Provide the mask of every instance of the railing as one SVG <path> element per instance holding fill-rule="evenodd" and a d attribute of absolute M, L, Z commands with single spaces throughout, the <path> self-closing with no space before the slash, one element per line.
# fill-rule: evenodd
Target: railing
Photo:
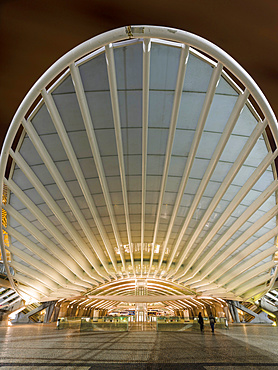
<path fill-rule="evenodd" d="M 81 331 L 129 331 L 129 316 L 114 316 L 112 317 L 106 316 L 104 317 L 97 317 L 93 318 L 83 317 L 62 317 L 58 319 L 57 325 L 57 329 L 78 329 Z M 200 330 L 198 322 L 198 318 L 188 318 L 164 316 L 162 317 L 157 317 L 156 324 L 156 331 L 179 331 Z M 228 329 L 228 323 L 227 318 L 220 318 L 216 318 L 215 329 Z M 204 323 L 205 329 L 210 327 L 209 318 L 204 317 Z"/>
<path fill-rule="evenodd" d="M 80 330 L 83 331 L 128 331 L 128 316 L 125 317 L 123 316 L 119 317 L 104 317 L 96 319 L 88 318 L 82 318 L 81 321 L 81 325 Z"/>
<path fill-rule="evenodd" d="M 81 331 L 128 331 L 128 316 L 112 317 L 106 316 L 108 317 L 87 318 L 89 317 L 63 317 L 58 319 L 57 324 L 57 329 L 78 329 Z"/>
<path fill-rule="evenodd" d="M 57 329 L 80 329 L 81 323 L 81 318 L 79 317 L 62 317 L 57 320 Z"/>
<path fill-rule="evenodd" d="M 198 318 L 196 317 L 194 318 L 170 317 L 163 316 L 165 317 L 157 317 L 157 331 L 183 331 L 200 330 L 200 327 L 198 323 Z M 227 329 L 228 327 L 228 322 L 226 318 L 222 317 L 218 318 L 216 316 L 216 320 L 215 327 L 217 329 Z M 204 327 L 210 327 L 209 318 L 207 317 L 203 317 L 204 323 Z"/>

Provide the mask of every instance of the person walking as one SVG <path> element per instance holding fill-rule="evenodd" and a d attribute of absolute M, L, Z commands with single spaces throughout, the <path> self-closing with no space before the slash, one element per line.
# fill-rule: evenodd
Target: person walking
<path fill-rule="evenodd" d="M 201 312 L 199 312 L 198 317 L 198 322 L 200 326 L 201 333 L 203 334 L 204 332 L 204 322 Z"/>
<path fill-rule="evenodd" d="M 211 329 L 212 333 L 214 333 L 214 326 L 216 321 L 214 315 L 213 317 L 212 313 L 210 313 L 209 318 Z"/>

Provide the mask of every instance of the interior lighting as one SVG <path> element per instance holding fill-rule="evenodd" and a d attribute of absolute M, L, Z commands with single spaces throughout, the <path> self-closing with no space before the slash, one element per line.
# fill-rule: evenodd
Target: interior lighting
<path fill-rule="evenodd" d="M 159 253 L 160 248 L 160 244 L 159 246 L 158 244 L 154 246 L 154 253 Z"/>
<path fill-rule="evenodd" d="M 61 299 L 60 299 L 56 302 L 55 307 L 59 302 L 64 300 L 64 298 Z"/>
<path fill-rule="evenodd" d="M 212 297 L 203 296 L 199 296 L 198 299 L 205 299 L 214 300 L 214 298 Z"/>
<path fill-rule="evenodd" d="M 10 314 L 8 316 L 9 320 L 14 320 L 16 315 L 17 314 L 26 308 L 26 305 L 23 306 L 18 309 L 14 311 Z"/>
<path fill-rule="evenodd" d="M 38 301 L 32 297 L 31 297 L 28 295 L 22 292 L 20 292 L 20 295 L 23 300 L 24 300 L 26 305 L 31 305 L 29 304 L 37 303 Z"/>
<path fill-rule="evenodd" d="M 226 301 L 220 298 L 215 298 L 215 299 L 220 301 L 226 304 Z"/>

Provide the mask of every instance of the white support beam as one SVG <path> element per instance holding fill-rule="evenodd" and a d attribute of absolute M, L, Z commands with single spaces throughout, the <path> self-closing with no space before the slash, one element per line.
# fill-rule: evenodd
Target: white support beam
<path fill-rule="evenodd" d="M 192 218 L 203 195 L 218 162 L 228 141 L 236 123 L 245 104 L 248 98 L 249 94 L 248 90 L 246 89 L 243 94 L 240 94 L 236 102 L 221 136 L 204 174 L 189 210 L 184 221 L 176 244 L 168 260 L 166 270 L 168 271 L 172 263 L 181 242 Z M 189 250 L 187 246 L 180 254 L 178 260 L 176 261 L 175 272 L 178 270 L 183 263 L 188 253 Z M 174 219 L 171 228 L 166 235 L 168 235 L 167 244 L 169 239 L 172 229 L 174 223 Z M 172 215 L 176 217 L 180 203 L 177 205 L 175 204 L 176 213 Z M 179 201 L 181 201 L 183 194 L 183 192 L 179 198 Z"/>
<path fill-rule="evenodd" d="M 62 299 L 67 299 L 69 297 L 76 297 L 77 293 L 74 289 L 70 287 L 66 288 L 61 287 L 55 292 L 52 293 L 59 297 L 58 299 L 59 299 L 63 298 L 60 296 L 67 297 Z"/>
<path fill-rule="evenodd" d="M 255 223 L 251 226 L 244 232 L 233 242 L 227 247 L 219 253 L 212 263 L 211 259 L 225 244 L 232 236 L 261 206 L 278 188 L 278 182 L 276 179 L 265 191 L 261 193 L 259 197 L 243 212 L 225 233 L 222 237 L 220 237 L 214 246 L 209 249 L 204 257 L 198 260 L 198 264 L 193 268 L 192 275 L 197 271 L 202 269 L 205 265 L 205 264 L 209 262 L 209 265 L 205 271 L 204 269 L 204 275 L 206 275 L 208 270 L 211 271 L 222 262 L 238 248 L 256 232 L 260 228 L 267 222 L 277 214 L 278 210 L 278 206 L 275 206 L 270 210 L 262 217 Z"/>
<path fill-rule="evenodd" d="M 271 278 L 270 273 L 270 271 L 266 273 L 259 276 L 254 277 L 238 287 L 238 288 L 234 290 L 234 293 L 239 296 L 243 295 L 244 294 L 250 289 L 255 286 L 258 286 L 266 282 Z"/>
<path fill-rule="evenodd" d="M 237 288 L 254 277 L 254 276 L 258 276 L 262 273 L 266 271 L 271 270 L 275 265 L 274 261 L 269 261 L 269 262 L 261 264 L 261 265 L 250 270 L 240 274 L 237 278 L 233 279 L 230 283 L 226 284 L 225 287 L 226 289 L 231 291 Z"/>
<path fill-rule="evenodd" d="M 184 301 L 187 302 L 187 303 L 190 307 L 192 309 L 195 307 L 197 307 L 197 305 L 190 301 L 186 300 Z"/>
<path fill-rule="evenodd" d="M 174 208 L 170 222 L 170 226 L 173 226 L 178 210 L 189 176 L 195 157 L 201 138 L 203 131 L 209 112 L 213 99 L 216 90 L 221 74 L 223 66 L 220 62 L 213 70 L 208 88 L 202 108 L 198 121 L 194 136 L 188 156 L 183 174 L 180 185 Z M 158 269 L 160 268 L 162 263 L 167 245 L 165 243 L 161 254 L 159 262 Z M 180 233 L 178 238 L 173 248 L 174 252 L 177 249 L 182 239 L 183 235 Z M 169 227 L 167 236 L 165 237 L 169 240 L 172 227 Z"/>
<path fill-rule="evenodd" d="M 15 272 L 14 277 L 17 281 L 27 285 L 28 286 L 36 290 L 40 293 L 44 295 L 44 296 L 48 296 L 51 292 L 51 290 L 45 287 L 46 286 L 42 284 L 36 280 L 30 278 L 19 273 Z"/>
<path fill-rule="evenodd" d="M 274 246 L 264 251 L 259 253 L 252 257 L 248 259 L 246 257 L 246 261 L 238 265 L 234 268 L 229 270 L 228 268 L 226 269 L 227 273 L 223 275 L 220 279 L 213 283 L 213 281 L 209 276 L 205 285 L 204 280 L 191 285 L 189 286 L 193 289 L 195 288 L 199 291 L 203 291 L 203 292 L 207 290 L 216 289 L 225 285 L 225 289 L 232 291 L 236 286 L 233 287 L 235 281 L 241 281 L 241 274 L 248 272 L 249 269 L 265 259 L 274 253 L 278 247 Z M 272 262 L 273 265 L 273 261 Z"/>
<path fill-rule="evenodd" d="M 247 240 L 253 235 L 268 222 L 277 215 L 278 211 L 278 205 L 275 206 L 267 212 L 258 220 L 244 232 L 233 242 L 225 248 L 219 253 L 217 253 L 225 244 L 228 239 L 230 238 L 229 233 L 230 229 L 225 232 L 224 236 L 209 250 L 203 258 L 198 261 L 197 265 L 194 266 L 190 276 L 194 277 L 198 271 L 199 271 L 205 266 L 206 266 L 199 277 L 199 279 L 202 279 L 211 273 L 218 265 L 224 261 L 234 252 Z M 241 218 L 244 218 L 246 212 L 248 213 L 249 208 L 255 207 L 255 203 L 259 200 L 265 201 L 264 195 L 266 198 L 273 193 L 273 191 L 267 196 L 263 193 L 267 193 L 267 190 L 260 195 L 257 199 L 237 220 L 241 227 Z M 223 237 L 227 235 L 227 240 Z M 273 182 L 278 184 L 278 181 Z M 257 208 L 261 207 L 259 204 Z M 255 209 L 252 213 L 253 213 L 257 210 Z M 239 230 L 236 227 L 235 230 Z M 234 226 L 232 224 L 231 228 Z M 216 255 L 216 257 L 212 257 Z"/>
<path fill-rule="evenodd" d="M 250 255 L 259 248 L 267 242 L 272 238 L 274 238 L 278 233 L 278 226 L 275 227 L 275 228 L 264 234 L 264 235 L 257 239 L 235 255 L 229 258 L 220 266 L 211 274 L 210 275 L 210 281 L 213 281 L 218 280 L 218 282 L 222 282 L 222 275 L 226 276 L 225 272 L 230 271 L 228 272 L 233 271 L 233 267 L 238 264 L 248 256 Z M 268 250 L 272 250 L 272 247 L 267 249 L 268 252 Z M 276 248 L 276 246 L 273 247 Z"/>
<path fill-rule="evenodd" d="M 109 84 L 110 88 L 110 93 L 112 108 L 115 132 L 116 141 L 118 156 L 118 161 L 119 165 L 121 182 L 126 224 L 126 229 L 128 240 L 130 253 L 131 263 L 133 270 L 135 276 L 136 274 L 135 269 L 134 262 L 131 231 L 130 224 L 129 209 L 127 191 L 124 160 L 121 128 L 121 124 L 119 108 L 118 95 L 117 86 L 115 65 L 113 49 L 113 43 L 105 46 L 106 59 Z"/>
<path fill-rule="evenodd" d="M 184 308 L 192 308 L 187 302 L 186 304 L 184 300 L 181 301 L 177 301 L 181 303 L 186 307 Z"/>
<path fill-rule="evenodd" d="M 190 280 L 187 284 L 190 286 L 190 289 L 194 289 L 202 287 L 206 287 L 211 284 L 214 284 L 212 280 L 208 278 L 206 278 L 202 280 L 197 279 L 197 277 L 200 275 L 198 274 L 197 274 L 195 279 Z"/>
<path fill-rule="evenodd" d="M 180 272 L 175 274 L 174 277 L 175 280 L 185 275 L 190 268 L 193 264 L 199 257 L 212 239 L 227 220 L 249 191 L 251 190 L 254 185 L 265 171 L 278 155 L 278 148 L 273 153 L 269 152 L 260 164 L 254 171 L 250 177 L 240 189 L 223 213 L 221 217 L 214 225 L 205 238 L 194 255 L 190 258 L 188 260 L 187 266 Z"/>
<path fill-rule="evenodd" d="M 131 292 L 135 293 L 134 292 L 134 290 L 132 290 L 125 288 L 116 288 L 115 290 L 113 289 L 105 290 L 105 295 L 108 295 L 111 291 L 113 294 L 114 295 L 119 295 L 121 294 L 126 295 L 130 293 Z"/>
<path fill-rule="evenodd" d="M 42 94 L 45 103 L 64 149 L 66 153 L 81 189 L 89 209 L 93 217 L 94 221 L 101 236 L 108 254 L 115 270 L 117 273 L 117 263 L 114 252 L 95 205 L 93 199 L 77 158 L 70 140 L 52 96 L 43 89 Z M 104 267 L 106 263 L 106 257 L 101 247 L 92 232 L 87 222 L 83 222 L 81 226 L 84 227 L 83 231 Z M 87 246 L 83 244 L 80 250 L 86 250 Z"/>
<path fill-rule="evenodd" d="M 268 291 L 269 287 L 266 281 L 263 284 L 256 287 L 250 289 L 243 294 L 241 298 L 243 301 L 247 301 L 250 299 L 254 300 L 253 299 L 253 298 L 258 299 L 263 296 L 264 296 L 267 291 Z"/>
<path fill-rule="evenodd" d="M 102 303 L 100 306 L 99 304 L 99 308 L 103 309 L 107 309 L 107 308 L 112 306 L 115 305 L 115 302 L 109 303 L 106 302 Z"/>
<path fill-rule="evenodd" d="M 103 308 L 109 311 L 110 310 L 114 307 L 115 307 L 115 302 L 110 302 L 112 303 L 106 303 L 104 307 Z"/>
<path fill-rule="evenodd" d="M 242 300 L 241 296 L 237 295 L 232 292 L 227 292 L 225 288 L 221 287 L 220 288 L 211 290 L 205 291 L 205 295 L 208 296 L 215 298 L 219 298 L 233 300 L 241 301 Z M 201 294 L 201 291 L 200 292 Z"/>
<path fill-rule="evenodd" d="M 189 54 L 189 45 L 182 45 L 181 50 L 180 58 L 175 91 L 173 103 L 168 137 L 163 173 L 161 184 L 158 204 L 156 214 L 156 218 L 154 230 L 152 250 L 151 253 L 150 267 L 149 272 L 153 261 L 154 250 L 157 238 L 158 231 L 159 227 L 159 223 L 163 202 L 165 191 L 168 175 L 170 163 L 172 150 L 175 136 L 176 128 L 180 106 L 184 81 L 186 70 Z M 163 258 L 162 256 L 161 262 L 158 263 L 157 271 L 160 269 Z M 164 245 L 161 252 L 164 256 L 166 246 Z"/>
<path fill-rule="evenodd" d="M 242 243 L 237 244 L 237 240 L 230 245 L 220 253 L 216 255 L 216 257 L 206 261 L 207 262 L 202 261 L 195 266 L 194 266 L 192 271 L 189 276 L 187 275 L 180 281 L 185 281 L 192 278 L 192 277 L 197 276 L 191 282 L 197 281 L 197 282 L 201 281 L 215 270 L 220 263 L 225 261 L 225 259 L 229 257 Z M 239 239 L 242 237 L 243 241 L 246 240 L 261 228 L 265 224 L 278 214 L 278 206 L 277 204 L 262 217 L 248 229 L 245 231 Z M 205 265 L 205 263 L 207 267 L 202 271 L 200 266 Z M 198 272 L 201 270 L 200 274 Z"/>
<path fill-rule="evenodd" d="M 93 126 L 93 124 L 88 105 L 82 82 L 80 74 L 78 67 L 77 68 L 74 63 L 70 65 L 71 74 L 75 89 L 81 113 L 83 119 L 89 142 L 92 153 L 102 189 L 108 212 L 110 220 L 121 259 L 124 271 L 126 268 L 124 255 L 122 249 L 122 243 L 116 220 L 113 208 L 108 186 L 100 154 L 98 145 Z"/>
<path fill-rule="evenodd" d="M 121 295 L 117 294 L 109 295 L 97 295 L 99 296 L 92 295 L 88 295 L 88 297 L 92 299 L 95 298 L 103 300 L 105 300 L 130 303 L 151 303 L 169 301 L 175 301 L 185 299 L 191 299 L 193 298 L 189 295 L 185 295 L 181 294 L 177 295 L 165 295 L 165 292 L 164 294 L 154 295 L 141 295 L 143 296 L 133 295 L 129 294 L 129 295 L 125 294 Z"/>
<path fill-rule="evenodd" d="M 44 246 L 58 259 L 64 264 L 80 279 L 88 282 L 94 285 L 95 281 L 86 275 L 84 273 L 80 266 L 66 253 L 60 249 L 60 247 L 53 242 L 46 236 L 40 231 L 30 222 L 11 206 L 7 204 L 2 206 L 10 216 L 18 222 L 35 238 Z M 97 280 L 101 279 L 99 276 Z"/>
<path fill-rule="evenodd" d="M 247 158 L 254 146 L 264 130 L 267 124 L 266 120 L 262 121 L 264 122 L 259 122 L 254 129 L 243 148 L 239 154 L 219 188 L 216 193 L 208 207 L 206 211 L 186 245 L 184 249 L 184 253 L 186 256 L 194 244 L 217 206 L 230 185 Z M 174 272 L 167 275 L 168 278 L 172 276 Z"/>
<path fill-rule="evenodd" d="M 149 39 L 143 39 L 143 61 L 142 98 L 142 191 L 141 220 L 141 277 L 143 273 L 144 242 L 145 220 L 145 213 L 146 191 L 147 158 L 148 138 L 148 126 L 149 104 L 149 93 L 150 71 L 150 62 L 151 40 Z M 151 259 L 149 270 L 149 274 L 150 272 L 152 263 Z"/>
<path fill-rule="evenodd" d="M 96 303 L 95 303 L 90 307 L 98 307 L 99 305 L 100 304 L 106 301 L 101 300 L 97 300 Z"/>
<path fill-rule="evenodd" d="M 274 247 L 269 248 L 264 251 L 259 253 L 252 257 L 246 257 L 244 262 L 243 262 L 239 264 L 235 267 L 231 269 L 226 268 L 228 269 L 225 270 L 229 272 L 223 274 L 220 279 L 217 280 L 216 285 L 220 287 L 232 281 L 233 281 L 238 275 L 240 279 L 240 274 L 248 270 L 253 266 L 262 261 L 266 258 L 273 254 L 277 250 L 277 246 L 272 246 Z M 196 288 L 201 286 L 203 282 L 201 282 L 190 285 L 191 288 Z M 212 283 L 214 280 L 209 276 L 207 280 L 208 281 Z M 205 287 L 207 290 L 207 285 Z"/>
<path fill-rule="evenodd" d="M 58 259 L 34 243 L 28 238 L 23 235 L 16 230 L 8 226 L 7 229 L 8 234 L 13 237 L 23 245 L 29 250 L 36 255 L 46 263 L 43 263 L 32 257 L 28 254 L 24 254 L 21 250 L 17 248 L 12 245 L 9 246 L 10 251 L 32 266 L 33 266 L 43 272 L 51 278 L 55 280 L 59 285 L 63 286 L 67 286 L 68 284 L 67 280 L 72 283 L 73 286 L 77 285 L 79 290 L 80 286 L 88 288 L 91 288 L 92 285 L 77 278 L 75 274 L 63 263 Z"/>
<path fill-rule="evenodd" d="M 94 300 L 90 302 L 89 303 L 87 306 L 91 306 L 96 302 L 98 301 L 96 300 Z"/>
<path fill-rule="evenodd" d="M 96 279 L 98 277 L 96 273 L 93 272 L 91 266 L 89 262 L 82 254 L 78 252 L 77 248 L 72 244 L 69 241 L 61 232 L 44 214 L 31 200 L 15 183 L 13 180 L 4 179 L 4 182 L 8 187 L 15 195 L 46 229 L 66 251 L 92 279 Z"/>
<path fill-rule="evenodd" d="M 37 280 L 42 284 L 48 289 L 53 290 L 51 291 L 58 289 L 59 285 L 49 278 L 42 273 L 29 267 L 28 267 L 21 263 L 17 262 L 13 260 L 10 264 L 14 270 L 18 271 L 25 275 L 26 275 L 30 278 Z"/>
<path fill-rule="evenodd" d="M 204 259 L 208 256 L 208 260 L 220 250 L 225 244 L 244 224 L 248 220 L 267 200 L 278 188 L 278 181 L 274 180 L 257 198 L 236 220 L 230 227 L 229 229 L 225 231 L 224 235 L 218 239 L 216 243 L 206 255 Z M 224 259 L 226 259 L 227 255 L 230 252 L 235 250 L 254 234 L 254 230 L 256 230 L 264 224 L 264 220 L 267 216 L 267 219 L 271 218 L 275 216 L 277 211 L 277 206 L 272 208 L 273 212 L 269 211 L 255 223 L 251 226 L 234 241 L 225 251 L 225 255 Z"/>
<path fill-rule="evenodd" d="M 10 246 L 9 249 L 12 254 L 18 257 L 23 261 L 34 267 L 37 270 L 48 280 L 53 281 L 51 286 L 49 281 L 49 287 L 53 289 L 55 284 L 57 290 L 61 286 L 68 289 L 74 290 L 80 292 L 84 292 L 87 290 L 86 288 L 92 288 L 88 283 L 85 283 L 80 280 L 76 281 L 76 277 L 73 281 L 76 283 L 70 283 L 64 278 L 55 270 L 51 267 L 45 264 L 33 257 L 19 249 L 15 248 L 14 246 Z M 85 287 L 79 284 L 87 285 Z M 10 264 L 13 265 L 14 261 Z"/>
<path fill-rule="evenodd" d="M 175 301 L 180 304 L 181 304 L 182 308 L 183 311 L 184 309 L 190 307 L 186 304 L 185 303 L 185 302 L 181 300 L 177 300 L 179 301 Z"/>
<path fill-rule="evenodd" d="M 17 285 L 17 290 L 20 295 L 22 295 L 22 297 L 25 301 L 26 299 L 26 294 L 30 297 L 34 298 L 35 299 L 39 302 L 40 302 L 44 299 L 45 295 L 43 295 L 36 290 L 19 282 Z"/>
<path fill-rule="evenodd" d="M 131 290 L 132 291 L 134 292 L 134 286 L 132 286 L 128 283 L 122 283 L 124 284 L 119 284 L 110 286 L 110 288 L 108 284 L 106 284 L 105 294 L 106 292 L 107 294 L 111 291 L 116 293 L 119 290 L 117 289 L 122 289 L 126 291 L 126 292 Z M 94 292 L 96 293 L 98 291 L 98 287 Z M 100 288 L 101 290 L 101 287 Z"/>
<path fill-rule="evenodd" d="M 198 283 L 194 283 L 196 284 L 190 285 L 191 288 L 195 287 L 197 293 L 207 294 L 206 293 L 206 291 L 210 291 L 220 289 L 218 288 L 222 288 L 222 285 L 217 284 L 219 283 L 214 283 L 203 285 L 198 286 Z"/>
<path fill-rule="evenodd" d="M 17 151 L 16 153 L 10 150 L 10 154 L 25 175 L 48 206 L 53 213 L 61 223 L 62 225 L 72 238 L 76 244 L 78 248 L 82 251 L 83 248 L 87 247 L 80 235 L 75 228 L 73 228 L 71 223 L 60 208 L 47 190 L 43 185 L 35 174 L 20 154 Z M 87 265 L 89 263 L 81 256 Z M 90 265 L 88 271 L 92 273 Z M 26 206 L 28 207 L 29 202 L 27 198 L 28 203 Z M 71 249 L 76 247 L 70 246 Z M 67 239 L 65 243 L 68 243 Z M 53 225 L 54 229 L 56 227 Z M 93 277 L 96 278 L 96 275 Z"/>
<path fill-rule="evenodd" d="M 78 222 L 84 231 L 86 228 L 86 224 L 88 228 L 89 227 L 78 205 L 61 175 L 57 167 L 53 161 L 50 155 L 46 149 L 42 141 L 30 121 L 26 121 L 25 118 L 22 123 L 29 137 L 37 151 L 57 185 L 65 199 Z M 83 252 L 83 253 L 99 275 L 105 277 L 103 278 L 109 279 L 109 271 L 107 261 L 103 266 L 108 273 L 100 269 L 99 263 L 97 259 L 91 250 L 87 247 Z"/>
<path fill-rule="evenodd" d="M 181 309 L 181 305 L 176 303 L 175 301 L 175 303 L 171 301 L 165 301 L 166 304 L 168 304 L 166 305 L 172 307 L 174 310 L 179 309 L 177 310 Z"/>
<path fill-rule="evenodd" d="M 152 289 L 152 288 L 156 287 L 163 290 L 165 292 L 169 292 L 169 294 L 179 294 L 180 292 L 180 291 L 171 287 L 166 286 L 163 284 L 155 284 L 149 281 L 148 282 L 148 289 Z"/>

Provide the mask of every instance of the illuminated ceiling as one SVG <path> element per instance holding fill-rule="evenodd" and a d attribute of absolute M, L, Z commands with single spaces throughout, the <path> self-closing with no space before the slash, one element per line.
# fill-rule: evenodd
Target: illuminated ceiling
<path fill-rule="evenodd" d="M 183 31 L 161 27 L 138 26 L 117 29 L 96 37 L 75 48 L 54 64 L 31 89 L 15 115 L 3 147 L 1 162 L 1 178 L 8 189 L 7 204 L 2 205 L 8 216 L 8 223 L 4 230 L 10 236 L 8 249 L 12 261 L 3 260 L 16 272 L 8 277 L 18 292 L 27 294 L 40 301 L 73 297 L 91 292 L 100 285 L 127 279 L 154 279 L 177 284 L 194 295 L 243 300 L 265 293 L 272 286 L 277 274 L 275 255 L 278 228 L 276 218 L 278 210 L 276 195 L 278 185 L 275 165 L 277 136 L 276 119 L 266 99 L 249 75 L 227 54 L 204 39 Z"/>

